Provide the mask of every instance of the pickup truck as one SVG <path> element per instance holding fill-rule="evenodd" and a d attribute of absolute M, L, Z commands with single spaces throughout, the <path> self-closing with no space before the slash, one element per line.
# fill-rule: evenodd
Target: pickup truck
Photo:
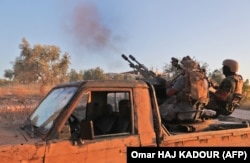
<path fill-rule="evenodd" d="M 127 147 L 168 147 L 185 146 L 189 147 L 234 146 L 250 146 L 250 129 L 247 121 L 230 122 L 217 119 L 207 119 L 195 122 L 180 122 L 168 124 L 162 121 L 159 109 L 159 92 L 153 84 L 145 80 L 98 80 L 94 81 L 81 81 L 62 84 L 54 87 L 44 98 L 19 128 L 0 128 L 5 131 L 4 139 L 0 140 L 0 162 L 84 162 L 88 163 L 99 162 L 126 162 L 127 156 Z"/>

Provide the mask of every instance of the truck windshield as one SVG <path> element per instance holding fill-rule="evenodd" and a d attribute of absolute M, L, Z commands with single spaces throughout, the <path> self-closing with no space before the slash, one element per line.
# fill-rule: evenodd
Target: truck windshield
<path fill-rule="evenodd" d="M 62 88 L 54 89 L 53 91 L 49 93 L 49 94 L 40 104 L 32 114 L 30 117 L 31 124 L 36 127 L 42 127 L 45 129 L 50 129 L 54 121 L 62 110 L 72 97 L 76 91 L 77 89 L 77 87 L 64 87 Z"/>

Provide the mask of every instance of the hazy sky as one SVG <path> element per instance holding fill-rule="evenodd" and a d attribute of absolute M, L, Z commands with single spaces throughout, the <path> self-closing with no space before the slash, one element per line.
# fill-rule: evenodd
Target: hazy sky
<path fill-rule="evenodd" d="M 44 0 L 40 1 L 30 0 L 16 1 L 18 0 L 0 0 L 0 18 L 1 22 L 0 39 L 0 78 L 3 78 L 4 70 L 8 69 L 12 69 L 12 64 L 20 54 L 19 44 L 21 43 L 22 38 L 26 38 L 32 47 L 37 44 L 58 46 L 63 54 L 67 52 L 71 58 L 71 63 L 70 67 L 78 71 L 97 67 L 98 66 L 106 72 L 122 72 L 131 70 L 126 61 L 121 58 L 121 54 L 132 54 L 139 61 L 145 64 L 148 68 L 152 67 L 161 71 L 166 63 L 170 63 L 171 57 L 181 58 L 188 55 L 201 62 L 207 63 L 209 72 L 221 68 L 223 60 L 227 58 L 236 59 L 240 64 L 240 68 L 239 73 L 242 74 L 244 79 L 250 79 L 250 0 Z"/>

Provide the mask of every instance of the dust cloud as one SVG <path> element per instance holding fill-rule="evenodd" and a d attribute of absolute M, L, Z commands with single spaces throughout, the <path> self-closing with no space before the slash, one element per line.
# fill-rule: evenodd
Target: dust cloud
<path fill-rule="evenodd" d="M 71 15 L 72 20 L 70 20 L 69 29 L 70 33 L 77 42 L 78 43 L 86 48 L 90 50 L 96 51 L 97 50 L 101 50 L 105 48 L 109 48 L 110 50 L 119 51 L 112 41 L 113 34 L 111 29 L 108 28 L 110 27 L 105 26 L 101 16 L 96 6 L 92 4 L 88 3 L 83 3 L 85 4 L 80 4 L 75 7 L 72 12 Z"/>
<path fill-rule="evenodd" d="M 87 57 L 91 57 L 91 61 L 89 59 L 88 65 L 90 62 L 95 62 L 91 64 L 97 64 L 96 61 L 101 60 L 107 64 L 108 69 L 113 70 L 123 66 L 121 66 L 124 61 L 121 58 L 122 48 L 118 46 L 124 42 L 124 37 L 116 33 L 112 32 L 112 24 L 108 27 L 103 16 L 107 15 L 101 15 L 100 11 L 98 10 L 97 6 L 89 2 L 90 3 L 82 3 L 78 4 L 73 7 L 68 14 L 69 17 L 65 20 L 66 24 L 66 31 L 70 36 L 73 41 L 75 46 L 79 49 L 83 48 L 88 51 L 83 52 L 83 51 L 80 52 L 81 56 Z M 110 22 L 115 24 L 117 22 Z M 78 56 L 79 58 L 79 53 Z"/>

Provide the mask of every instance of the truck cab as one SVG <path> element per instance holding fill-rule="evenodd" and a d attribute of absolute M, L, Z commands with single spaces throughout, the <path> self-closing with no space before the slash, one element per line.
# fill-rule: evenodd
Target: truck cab
<path fill-rule="evenodd" d="M 90 162 L 126 162 L 127 147 L 152 147 L 185 146 L 202 146 L 249 145 L 250 130 L 247 123 L 238 127 L 233 127 L 233 130 L 222 129 L 214 130 L 208 130 L 213 123 L 206 123 L 205 128 L 203 123 L 199 123 L 204 129 L 197 132 L 185 132 L 181 130 L 170 130 L 173 125 L 164 124 L 161 120 L 155 88 L 152 84 L 142 80 L 121 80 L 100 80 L 98 81 L 84 81 L 61 84 L 53 88 L 43 100 L 42 100 L 20 128 L 14 130 L 14 134 L 10 135 L 13 140 L 0 142 L 0 158 L 5 162 L 35 161 L 38 162 L 75 162 L 79 161 Z M 176 124 L 176 126 L 186 127 L 191 124 Z"/>
<path fill-rule="evenodd" d="M 151 102 L 148 92 L 148 87 L 146 83 L 142 81 L 113 81 L 85 81 L 63 84 L 54 87 L 40 103 L 31 115 L 29 116 L 20 129 L 14 131 L 20 135 L 20 140 L 11 145 L 7 142 L 1 142 L 0 151 L 0 157 L 7 161 L 16 161 L 39 160 L 42 162 L 58 162 L 63 161 L 70 162 L 74 161 L 95 162 L 126 162 L 126 148 L 129 146 L 157 146 L 155 134 L 154 121 Z"/>

